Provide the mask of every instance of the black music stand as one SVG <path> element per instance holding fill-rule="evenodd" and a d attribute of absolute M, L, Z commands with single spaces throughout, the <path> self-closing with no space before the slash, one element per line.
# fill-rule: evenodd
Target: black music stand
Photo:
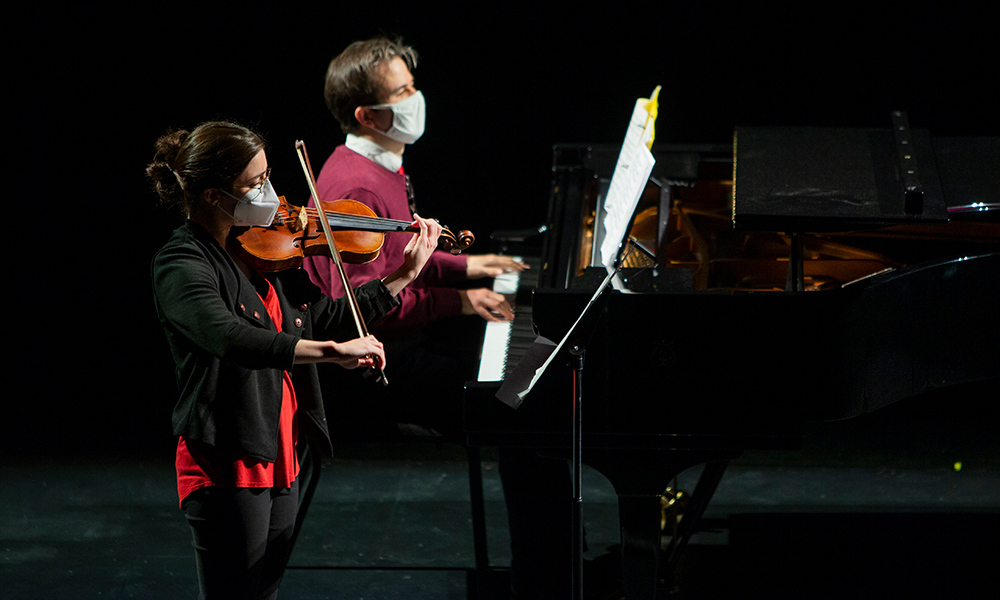
<path fill-rule="evenodd" d="M 567 334 L 563 346 L 569 357 L 569 363 L 573 373 L 573 386 L 572 413 L 573 417 L 572 438 L 573 504 L 572 527 L 573 537 L 573 570 L 572 599 L 582 600 L 583 539 L 582 494 L 582 388 L 586 349 L 596 327 L 610 294 L 612 280 L 622 267 L 620 259 L 615 269 L 609 273 L 576 322 Z"/>
<path fill-rule="evenodd" d="M 562 360 L 564 352 L 572 372 L 572 438 L 573 504 L 572 527 L 573 543 L 572 596 L 574 600 L 582 600 L 583 530 L 582 507 L 582 386 L 586 348 L 600 319 L 610 294 L 614 277 L 618 275 L 628 253 L 623 254 L 620 247 L 614 268 L 604 279 L 570 329 L 554 348 L 535 353 L 530 351 L 518 364 L 513 375 L 505 379 L 497 396 L 500 400 L 514 408 L 518 407 L 522 398 L 532 389 L 532 385 L 520 379 L 529 372 L 535 370 L 535 382 L 554 360 Z M 546 345 L 536 341 L 534 348 L 542 348 Z M 536 371 L 533 366 L 544 361 Z M 623 247 L 629 244 L 625 240 Z M 548 345 L 553 343 L 545 340 Z"/>
<path fill-rule="evenodd" d="M 612 281 L 620 272 L 629 251 L 623 252 L 620 247 L 614 267 L 608 274 L 563 339 L 557 348 L 567 353 L 569 365 L 572 370 L 572 414 L 573 418 L 572 431 L 573 510 L 572 521 L 573 548 L 572 593 L 573 600 L 582 600 L 583 548 L 582 487 L 582 388 L 586 349 L 602 314 L 613 287 Z M 631 248 L 627 240 L 623 242 L 622 248 Z"/>
<path fill-rule="evenodd" d="M 563 350 L 567 353 L 569 365 L 573 371 L 572 400 L 572 414 L 573 418 L 572 433 L 573 513 L 572 517 L 573 545 L 572 600 L 582 600 L 583 542 L 582 496 L 582 386 L 586 349 L 606 304 L 615 277 L 619 275 L 632 248 L 629 235 L 635 216 L 634 211 L 625 227 L 617 250 L 615 260 L 607 275 L 572 326 L 535 374 L 534 383 Z M 531 389 L 531 384 L 522 391 L 514 393 L 507 389 L 509 382 L 532 360 L 526 355 L 515 369 L 515 376 L 505 380 L 496 397 L 516 409 L 521 400 Z M 520 386 L 516 383 L 512 388 Z"/>

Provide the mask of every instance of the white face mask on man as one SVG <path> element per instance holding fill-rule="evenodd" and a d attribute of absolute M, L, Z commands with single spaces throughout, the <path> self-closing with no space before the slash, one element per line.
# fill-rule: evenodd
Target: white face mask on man
<path fill-rule="evenodd" d="M 426 104 L 422 92 L 417 91 L 401 101 L 394 103 L 369 106 L 370 109 L 379 110 L 387 109 L 393 111 L 393 122 L 389 129 L 381 133 L 390 139 L 405 144 L 411 144 L 421 137 L 425 128 L 425 120 Z"/>
<path fill-rule="evenodd" d="M 271 184 L 269 179 L 260 186 L 252 188 L 243 196 L 238 198 L 232 194 L 219 190 L 238 201 L 233 214 L 228 213 L 225 209 L 219 208 L 231 216 L 236 226 L 270 226 L 279 207 L 280 201 Z"/>

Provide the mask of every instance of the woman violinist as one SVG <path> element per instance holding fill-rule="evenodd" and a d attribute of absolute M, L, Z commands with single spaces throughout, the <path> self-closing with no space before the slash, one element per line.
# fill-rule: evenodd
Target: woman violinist
<path fill-rule="evenodd" d="M 173 433 L 179 436 L 176 457 L 179 502 L 191 526 L 202 598 L 275 598 L 287 559 L 298 506 L 296 443 L 301 429 L 330 444 L 315 363 L 332 362 L 347 368 L 385 366 L 383 345 L 372 336 L 357 337 L 348 301 L 325 298 L 300 269 L 262 276 L 241 259 L 233 239 L 244 226 L 269 225 L 279 204 L 270 182 L 263 138 L 248 129 L 232 123 L 208 122 L 190 131 L 171 131 L 157 140 L 154 161 L 146 168 L 163 202 L 178 204 L 187 218 L 153 259 L 152 272 L 156 309 L 173 355 L 180 397 L 173 411 Z M 404 251 L 404 265 L 384 279 L 372 281 L 355 290 L 358 308 L 368 323 L 396 306 L 395 295 L 417 275 L 436 246 L 441 226 L 417 217 L 418 231 Z"/>

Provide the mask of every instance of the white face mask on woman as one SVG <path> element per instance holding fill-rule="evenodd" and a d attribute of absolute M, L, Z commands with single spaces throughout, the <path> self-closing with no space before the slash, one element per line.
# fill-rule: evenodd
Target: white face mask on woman
<path fill-rule="evenodd" d="M 229 215 L 234 219 L 236 226 L 270 226 L 279 207 L 280 201 L 271 184 L 269 179 L 260 186 L 252 188 L 247 194 L 239 198 L 222 190 L 225 194 L 237 200 L 234 213 Z M 220 207 L 223 211 L 229 213 Z"/>
<path fill-rule="evenodd" d="M 381 133 L 390 139 L 405 144 L 412 144 L 424 133 L 426 104 L 422 92 L 418 91 L 397 103 L 376 105 L 367 107 L 376 110 L 388 109 L 393 111 L 393 124 L 387 131 Z"/>

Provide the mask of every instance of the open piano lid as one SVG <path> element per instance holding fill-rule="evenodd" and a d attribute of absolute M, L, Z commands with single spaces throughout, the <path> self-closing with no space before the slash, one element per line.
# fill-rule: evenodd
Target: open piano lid
<path fill-rule="evenodd" d="M 948 220 L 948 212 L 935 159 L 934 148 L 928 131 L 908 129 L 905 113 L 893 112 L 892 129 L 748 127 L 737 128 L 734 138 L 734 175 L 735 181 L 733 221 L 737 228 L 791 232 L 843 230 L 885 226 L 909 222 L 943 222 Z"/>

